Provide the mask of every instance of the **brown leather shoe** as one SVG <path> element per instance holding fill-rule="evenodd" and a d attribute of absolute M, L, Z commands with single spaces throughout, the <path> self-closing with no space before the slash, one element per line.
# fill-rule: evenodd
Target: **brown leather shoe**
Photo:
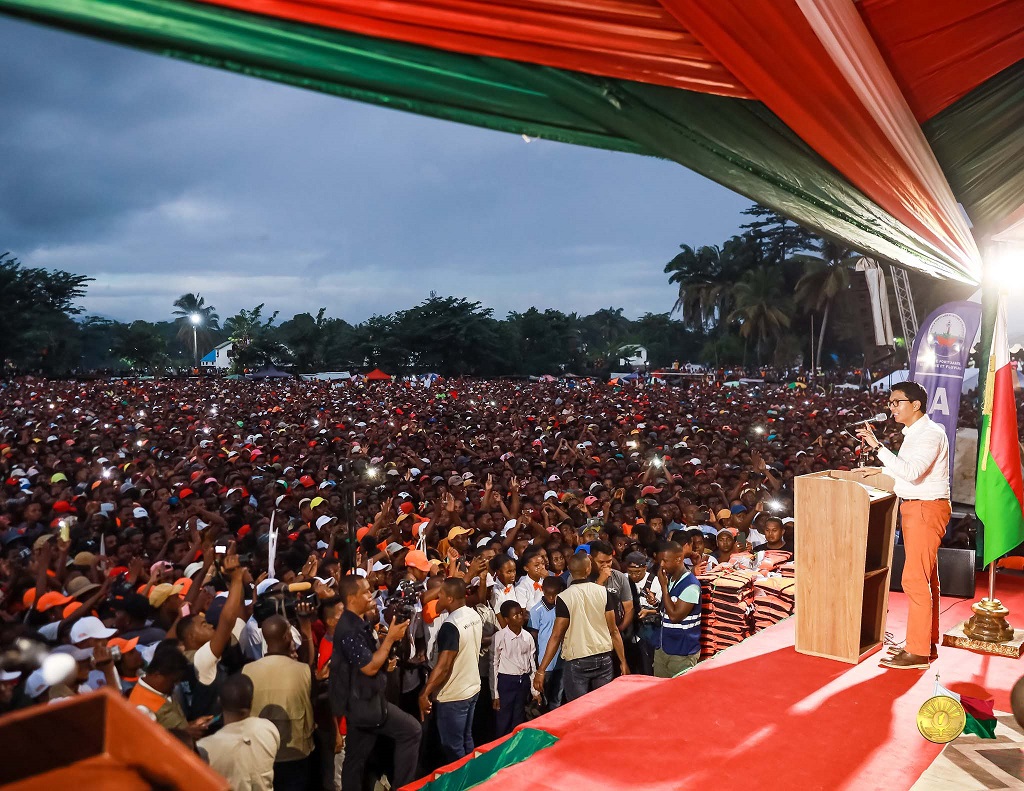
<path fill-rule="evenodd" d="M 910 654 L 905 651 L 901 651 L 895 655 L 880 662 L 880 666 L 889 669 L 928 669 L 929 665 L 929 658 L 927 657 Z"/>
<path fill-rule="evenodd" d="M 888 657 L 891 657 L 903 652 L 905 650 L 896 646 L 890 646 L 887 650 Z M 934 661 L 938 659 L 937 644 L 931 644 L 930 650 L 929 661 Z"/>

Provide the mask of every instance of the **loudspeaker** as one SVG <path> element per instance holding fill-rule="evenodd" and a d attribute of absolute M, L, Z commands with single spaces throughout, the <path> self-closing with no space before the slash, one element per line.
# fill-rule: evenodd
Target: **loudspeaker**
<path fill-rule="evenodd" d="M 963 598 L 973 598 L 975 594 L 975 550 L 948 548 L 938 548 L 938 571 L 941 595 Z M 889 590 L 903 592 L 901 580 L 905 561 L 905 546 L 897 543 L 893 549 L 892 570 Z"/>

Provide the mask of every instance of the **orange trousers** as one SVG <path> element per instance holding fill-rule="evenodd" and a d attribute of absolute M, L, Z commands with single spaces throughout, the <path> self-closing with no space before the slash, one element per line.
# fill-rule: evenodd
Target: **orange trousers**
<path fill-rule="evenodd" d="M 951 514 L 950 502 L 944 500 L 912 500 L 901 503 L 902 531 L 906 557 L 902 578 L 902 587 L 909 601 L 905 651 L 920 656 L 929 656 L 932 645 L 937 644 L 939 635 L 939 582 L 937 568 L 937 554 Z"/>

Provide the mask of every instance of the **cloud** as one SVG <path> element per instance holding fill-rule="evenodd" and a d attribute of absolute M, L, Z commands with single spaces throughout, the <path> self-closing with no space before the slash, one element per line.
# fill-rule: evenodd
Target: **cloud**
<path fill-rule="evenodd" d="M 326 306 L 330 314 L 352 321 L 410 306 L 434 291 L 477 299 L 500 315 L 534 305 L 584 313 L 613 304 L 631 315 L 668 310 L 676 296 L 661 269 L 682 244 L 718 243 L 737 230 L 746 200 L 671 162 L 522 138 L 360 104 L 164 58 L 0 18 L 0 38 L 8 72 L 0 85 L 5 121 L 0 134 L 0 248 L 9 249 L 27 265 L 60 268 L 96 277 L 84 303 L 87 310 L 121 319 L 168 317 L 173 299 L 185 291 L 199 291 L 225 316 L 262 302 L 285 317 Z"/>

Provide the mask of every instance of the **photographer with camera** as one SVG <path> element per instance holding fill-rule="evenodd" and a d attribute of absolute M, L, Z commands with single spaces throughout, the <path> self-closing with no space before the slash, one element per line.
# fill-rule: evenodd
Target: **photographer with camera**
<path fill-rule="evenodd" d="M 417 720 L 385 699 L 386 674 L 397 667 L 397 660 L 391 656 L 393 646 L 406 635 L 410 622 L 400 623 L 393 617 L 387 633 L 378 646 L 373 624 L 365 618 L 375 610 L 372 592 L 366 580 L 360 576 L 350 575 L 342 578 L 339 592 L 344 601 L 345 609 L 335 629 L 330 670 L 330 699 L 334 716 L 347 718 L 347 730 L 345 756 L 342 771 L 342 788 L 357 790 L 363 788 L 366 763 L 378 736 L 387 736 L 395 741 L 393 789 L 408 784 L 416 778 L 421 728 Z"/>

